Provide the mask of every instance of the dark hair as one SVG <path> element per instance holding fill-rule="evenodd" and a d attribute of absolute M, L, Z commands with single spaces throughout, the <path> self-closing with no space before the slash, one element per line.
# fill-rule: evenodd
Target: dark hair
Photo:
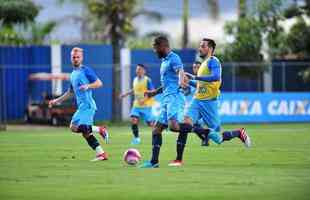
<path fill-rule="evenodd" d="M 161 36 L 157 36 L 154 40 L 154 43 L 152 44 L 157 45 L 164 45 L 169 47 L 169 41 L 166 36 L 160 35 Z"/>
<path fill-rule="evenodd" d="M 144 64 L 138 63 L 137 66 L 142 67 L 146 72 L 147 68 Z"/>
<path fill-rule="evenodd" d="M 195 61 L 194 64 L 200 64 L 201 66 L 201 62 L 199 61 Z"/>
<path fill-rule="evenodd" d="M 216 47 L 216 45 L 215 41 L 209 38 L 203 38 L 202 41 L 204 41 L 208 42 L 208 47 L 213 49 L 213 53 Z"/>

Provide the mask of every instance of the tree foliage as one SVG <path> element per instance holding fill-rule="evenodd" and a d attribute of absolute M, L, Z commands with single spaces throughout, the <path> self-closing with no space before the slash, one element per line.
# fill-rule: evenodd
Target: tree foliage
<path fill-rule="evenodd" d="M 15 24 L 25 24 L 29 22 L 33 22 L 35 18 L 38 14 L 40 8 L 34 4 L 31 0 L 1 0 L 0 7 L 0 20 L 3 26 L 11 26 Z"/>

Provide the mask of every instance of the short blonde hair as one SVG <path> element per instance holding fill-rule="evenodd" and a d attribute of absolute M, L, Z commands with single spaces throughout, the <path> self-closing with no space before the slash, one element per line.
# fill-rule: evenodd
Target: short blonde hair
<path fill-rule="evenodd" d="M 71 51 L 72 53 L 79 52 L 83 53 L 83 49 L 78 47 L 74 47 Z"/>

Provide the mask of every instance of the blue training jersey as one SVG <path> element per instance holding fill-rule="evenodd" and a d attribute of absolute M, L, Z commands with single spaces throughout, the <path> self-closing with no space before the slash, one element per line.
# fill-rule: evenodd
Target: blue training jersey
<path fill-rule="evenodd" d="M 95 109 L 96 111 L 97 107 L 96 104 L 92 96 L 92 91 L 93 90 L 89 89 L 85 91 L 80 90 L 79 87 L 82 85 L 89 84 L 95 82 L 98 78 L 94 71 L 89 67 L 83 66 L 82 66 L 78 68 L 74 68 L 74 69 L 71 74 L 70 78 L 71 82 L 71 89 L 73 89 L 77 103 L 78 107 L 78 109 Z"/>
<path fill-rule="evenodd" d="M 170 94 L 174 94 L 179 92 L 179 83 L 178 70 L 183 69 L 183 65 L 181 60 L 179 56 L 175 53 L 171 51 L 166 57 L 162 59 L 162 61 L 160 69 L 161 85 L 163 86 L 163 96 L 169 95 Z"/>

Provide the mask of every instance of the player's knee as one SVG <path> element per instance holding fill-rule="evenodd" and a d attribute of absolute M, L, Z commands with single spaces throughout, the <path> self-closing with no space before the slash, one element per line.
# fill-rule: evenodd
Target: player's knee
<path fill-rule="evenodd" d="M 149 121 L 148 123 L 147 121 L 147 125 L 150 127 L 154 127 L 154 122 L 153 121 Z"/>
<path fill-rule="evenodd" d="M 134 124 L 138 124 L 139 120 L 138 118 L 134 117 L 131 118 L 131 123 Z"/>
<path fill-rule="evenodd" d="M 90 135 L 91 132 L 92 134 L 92 127 L 89 125 L 79 125 L 78 129 L 79 131 L 79 132 L 83 133 L 84 138 L 86 135 L 86 137 Z"/>
<path fill-rule="evenodd" d="M 180 130 L 183 132 L 190 133 L 188 132 L 192 132 L 193 126 L 189 123 L 180 123 L 179 127 L 180 125 Z"/>
<path fill-rule="evenodd" d="M 175 120 L 170 120 L 169 123 L 169 130 L 173 132 L 179 132 L 180 128 L 178 122 Z"/>
<path fill-rule="evenodd" d="M 154 126 L 153 129 L 152 133 L 153 135 L 156 134 L 161 134 L 163 130 L 167 128 L 167 126 L 163 124 L 157 122 Z"/>
<path fill-rule="evenodd" d="M 70 127 L 71 131 L 75 133 L 79 133 L 79 129 L 78 126 L 76 126 L 72 124 L 70 124 Z"/>
<path fill-rule="evenodd" d="M 192 119 L 187 116 L 185 116 L 184 119 L 184 123 L 188 124 L 192 124 Z"/>

